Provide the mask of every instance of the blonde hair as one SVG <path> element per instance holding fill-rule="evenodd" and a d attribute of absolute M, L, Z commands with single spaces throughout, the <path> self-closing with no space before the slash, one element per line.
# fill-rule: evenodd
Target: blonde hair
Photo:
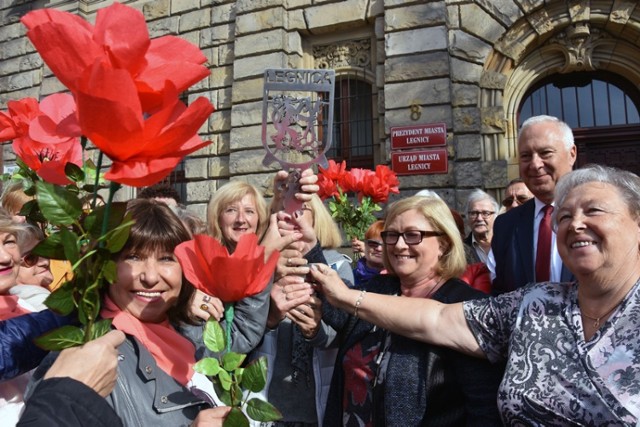
<path fill-rule="evenodd" d="M 310 207 L 313 217 L 313 227 L 320 245 L 324 249 L 334 249 L 340 247 L 343 241 L 341 232 L 337 224 L 319 197 L 314 193 L 308 205 Z"/>
<path fill-rule="evenodd" d="M 433 197 L 415 196 L 396 201 L 388 206 L 385 223 L 385 230 L 394 219 L 407 211 L 414 210 L 423 215 L 425 219 L 429 221 L 434 230 L 444 234 L 437 237 L 442 248 L 443 252 L 436 269 L 437 273 L 446 280 L 462 275 L 467 266 L 462 239 L 460 233 L 449 208 L 441 199 Z M 383 246 L 383 261 L 385 266 L 391 274 L 396 274 L 389 260 L 387 245 Z"/>
<path fill-rule="evenodd" d="M 231 181 L 223 186 L 213 194 L 209 202 L 207 210 L 207 224 L 208 230 L 211 236 L 217 239 L 225 246 L 229 248 L 231 243 L 226 240 L 220 227 L 219 220 L 221 214 L 224 209 L 231 204 L 240 200 L 247 195 L 251 195 L 255 203 L 258 216 L 258 223 L 256 233 L 260 239 L 265 232 L 268 225 L 268 215 L 267 206 L 263 196 L 257 188 L 247 182 L 241 181 Z"/>
<path fill-rule="evenodd" d="M 24 184 L 20 181 L 16 181 L 6 187 L 2 194 L 0 203 L 5 210 L 11 215 L 18 215 L 24 205 L 36 197 L 26 195 L 24 191 Z"/>

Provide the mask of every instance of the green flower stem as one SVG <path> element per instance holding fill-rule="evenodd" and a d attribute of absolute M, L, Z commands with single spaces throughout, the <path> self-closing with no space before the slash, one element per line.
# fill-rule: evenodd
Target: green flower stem
<path fill-rule="evenodd" d="M 101 235 L 104 236 L 107 232 L 108 225 L 110 214 L 112 201 L 115 194 L 122 185 L 116 182 L 112 181 L 110 182 L 108 199 L 105 208 L 105 213 L 103 218 L 103 222 L 101 231 Z M 100 243 L 100 247 L 103 247 L 106 242 L 102 241 Z M 97 192 L 97 186 L 96 189 Z"/>
<path fill-rule="evenodd" d="M 231 330 L 234 317 L 234 302 L 230 303 L 224 303 L 224 311 L 225 327 L 226 349 L 227 353 L 231 351 L 232 338 L 231 337 Z"/>
<path fill-rule="evenodd" d="M 95 209 L 98 193 L 99 184 L 100 170 L 102 164 L 103 158 L 103 152 L 99 151 L 97 163 L 96 168 L 96 175 L 94 183 L 94 187 L 93 198 L 91 206 L 92 209 Z M 84 159 L 83 161 L 83 167 L 84 165 Z M 84 154 L 84 149 L 83 152 Z"/>

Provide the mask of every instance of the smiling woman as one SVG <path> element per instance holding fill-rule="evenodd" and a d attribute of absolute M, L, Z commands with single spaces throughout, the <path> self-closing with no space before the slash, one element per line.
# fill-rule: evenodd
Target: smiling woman
<path fill-rule="evenodd" d="M 380 239 L 383 244 L 382 259 L 389 274 L 375 276 L 352 292 L 355 297 L 346 311 L 338 310 L 327 304 L 323 305 L 323 320 L 343 335 L 338 355 L 325 415 L 324 426 L 341 425 L 344 420 L 377 426 L 397 424 L 455 426 L 472 425 L 487 426 L 500 425 L 495 398 L 502 371 L 501 367 L 436 346 L 425 344 L 399 336 L 386 329 L 381 329 L 361 318 L 361 309 L 374 294 L 401 295 L 401 300 L 420 300 L 431 299 L 443 302 L 457 302 L 486 296 L 456 278 L 464 271 L 466 264 L 461 236 L 449 209 L 443 201 L 433 197 L 416 196 L 400 200 L 389 206 Z M 415 311 L 409 310 L 402 313 L 404 317 L 419 317 Z M 330 281 L 344 285 L 342 280 L 332 272 Z M 321 281 L 323 289 L 326 282 Z"/>
<path fill-rule="evenodd" d="M 203 409 L 210 407 L 216 396 L 210 381 L 193 370 L 197 355 L 208 353 L 202 341 L 202 326 L 193 321 L 188 308 L 195 288 L 183 277 L 183 271 L 174 253 L 175 246 L 192 238 L 179 218 L 165 204 L 152 200 L 138 199 L 129 203 L 127 210 L 134 221 L 127 242 L 119 253 L 115 254 L 116 280 L 105 289 L 101 317 L 112 319 L 112 326 L 126 333 L 128 338 L 118 349 L 120 356 L 118 380 L 114 389 L 106 398 L 126 426 L 167 425 L 190 425 Z M 52 353 L 46 358 L 33 377 L 39 382 L 57 356 Z"/>

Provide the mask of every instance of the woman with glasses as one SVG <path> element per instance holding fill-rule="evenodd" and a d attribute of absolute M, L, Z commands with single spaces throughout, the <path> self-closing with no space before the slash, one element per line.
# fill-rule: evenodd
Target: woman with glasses
<path fill-rule="evenodd" d="M 23 253 L 20 268 L 18 273 L 17 282 L 21 285 L 28 285 L 48 289 L 49 285 L 53 282 L 54 278 L 50 268 L 50 262 L 49 258 L 42 257 L 31 252 L 34 247 L 44 238 L 43 232 L 38 228 L 31 226 L 28 229 L 28 237 L 21 248 Z M 45 295 L 49 294 L 48 290 Z"/>
<path fill-rule="evenodd" d="M 323 320 L 339 332 L 341 339 L 324 421 L 325 426 L 348 425 L 382 426 L 387 425 L 489 426 L 500 425 L 496 403 L 496 395 L 502 371 L 501 367 L 436 346 L 425 344 L 399 336 L 358 318 L 358 309 L 367 292 L 421 299 L 432 299 L 442 302 L 455 302 L 484 297 L 482 293 L 471 288 L 459 279 L 466 266 L 465 256 L 461 236 L 448 207 L 443 201 L 432 197 L 413 196 L 396 202 L 389 206 L 381 238 L 383 244 L 383 260 L 389 274 L 376 276 L 355 291 L 359 296 L 352 311 L 341 311 L 328 304 L 323 304 Z M 418 312 L 405 312 L 404 316 L 418 316 Z M 342 282 L 335 274 L 330 279 Z"/>
<path fill-rule="evenodd" d="M 384 269 L 384 265 L 382 256 L 383 250 L 383 243 L 380 234 L 384 227 L 384 220 L 377 220 L 369 227 L 365 233 L 364 252 L 364 256 L 357 260 L 356 266 L 353 270 L 353 274 L 356 287 L 362 286 L 372 278 L 380 273 Z"/>

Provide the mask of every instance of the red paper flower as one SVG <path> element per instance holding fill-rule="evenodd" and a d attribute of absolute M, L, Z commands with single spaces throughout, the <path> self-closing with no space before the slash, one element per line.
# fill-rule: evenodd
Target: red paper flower
<path fill-rule="evenodd" d="M 339 165 L 330 159 L 328 169 L 319 168 L 318 183 L 320 189 L 318 194 L 321 199 L 333 198 L 328 205 L 332 217 L 338 222 L 349 239 L 355 238 L 362 239 L 366 230 L 376 219 L 373 213 L 381 210 L 379 203 L 387 202 L 390 193 L 399 193 L 398 185 L 399 181 L 394 172 L 386 165 L 377 165 L 375 172 L 367 169 L 356 168 L 346 171 L 344 161 Z M 357 196 L 358 202 L 356 203 L 351 199 L 353 195 Z"/>
<path fill-rule="evenodd" d="M 0 141 L 4 140 L 13 139 L 13 148 L 16 154 L 26 165 L 32 169 L 44 180 L 51 183 L 62 185 L 71 183 L 65 175 L 65 165 L 70 162 L 82 167 L 82 150 L 79 140 L 79 129 L 75 112 L 75 103 L 71 95 L 65 94 L 55 94 L 47 97 L 38 105 L 37 101 L 32 98 L 8 103 L 9 114 L 0 113 L 2 117 L 0 132 Z"/>
<path fill-rule="evenodd" d="M 399 194 L 398 184 L 399 186 L 399 180 L 393 171 L 386 165 L 377 165 L 375 173 L 370 174 L 364 182 L 362 191 L 364 195 L 371 197 L 372 201 L 375 203 L 383 203 L 387 202 L 390 193 Z"/>
<path fill-rule="evenodd" d="M 23 136 L 27 135 L 30 123 L 39 113 L 39 106 L 36 98 L 27 98 L 17 101 L 10 101 L 7 103 L 8 109 L 8 113 L 0 112 L 0 142 L 11 140 Z"/>
<path fill-rule="evenodd" d="M 139 94 L 143 111 L 151 111 L 163 104 L 165 87 L 168 81 L 180 93 L 209 75 L 209 71 L 204 65 L 206 58 L 196 46 L 175 36 L 165 36 L 150 40 L 144 16 L 139 10 L 115 2 L 111 6 L 98 10 L 95 26 L 72 14 L 52 9 L 40 9 L 30 12 L 21 18 L 21 22 L 28 28 L 27 35 L 45 62 L 60 81 L 73 92 L 77 91 L 82 79 L 87 78 L 85 71 L 97 62 L 105 62 L 112 68 L 126 71 L 131 77 Z"/>
<path fill-rule="evenodd" d="M 164 92 L 166 96 L 163 104 L 158 111 L 144 117 L 141 104 L 134 83 L 125 71 L 113 69 L 102 62 L 87 71 L 90 75 L 82 80 L 77 89 L 78 115 L 83 134 L 114 162 L 104 178 L 124 184 L 139 187 L 151 185 L 166 177 L 185 156 L 207 145 L 210 141 L 203 141 L 196 133 L 214 110 L 210 102 L 202 97 L 197 99 L 187 107 L 178 99 L 176 89 L 168 82 Z"/>
<path fill-rule="evenodd" d="M 233 254 L 229 255 L 227 248 L 222 245 L 214 238 L 206 235 L 195 235 L 193 240 L 182 243 L 176 247 L 175 252 L 185 276 L 197 289 L 220 298 L 224 302 L 234 302 L 248 296 L 254 295 L 265 289 L 275 270 L 279 254 L 276 250 L 271 254 L 267 262 L 264 261 L 264 247 L 258 245 L 258 237 L 254 234 L 249 234 L 241 237 Z"/>

